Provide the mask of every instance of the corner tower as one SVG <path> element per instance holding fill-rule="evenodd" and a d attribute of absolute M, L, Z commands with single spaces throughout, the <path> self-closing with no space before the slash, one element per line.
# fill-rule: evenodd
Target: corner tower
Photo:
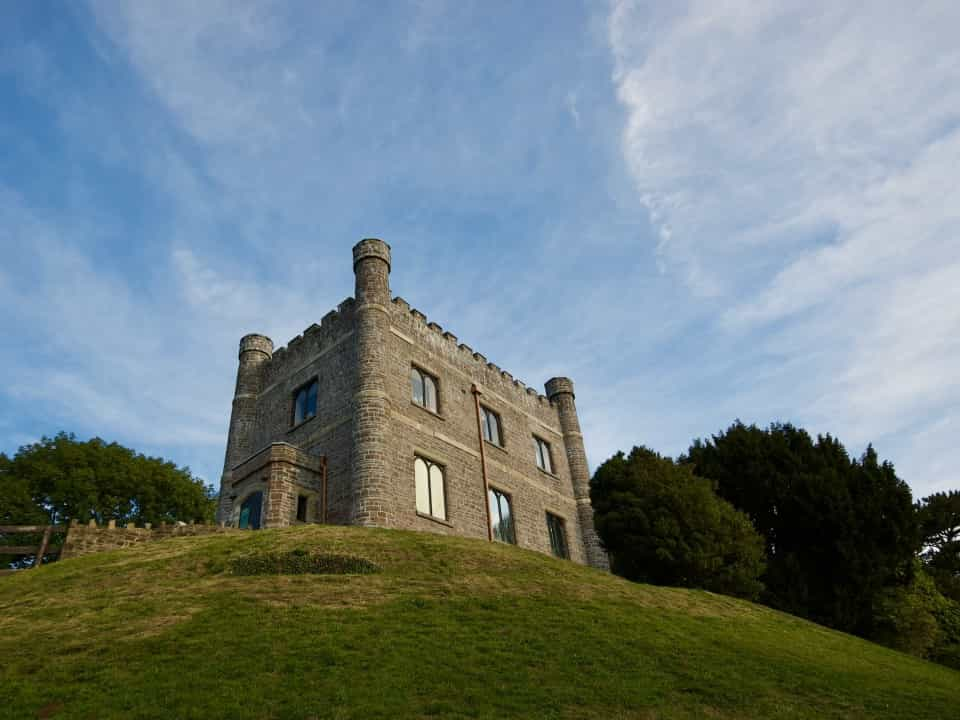
<path fill-rule="evenodd" d="M 248 458 L 253 451 L 252 443 L 256 422 L 258 399 L 263 386 L 263 377 L 266 364 L 272 359 L 273 343 L 269 337 L 257 334 L 248 334 L 241 339 L 239 347 L 239 363 L 229 428 L 217 516 L 219 521 L 224 521 L 231 516 L 232 504 L 230 497 L 229 486 L 232 480 L 232 469 Z"/>
<path fill-rule="evenodd" d="M 569 378 L 555 377 L 545 383 L 546 395 L 557 408 L 576 502 L 578 517 L 588 564 L 596 568 L 609 569 L 609 559 L 602 547 L 595 530 L 592 505 L 590 499 L 590 479 L 583 439 L 576 409 L 573 382 Z"/>
<path fill-rule="evenodd" d="M 391 266 L 390 246 L 378 239 L 363 239 L 353 247 L 353 263 L 355 278 L 356 385 L 353 400 L 353 417 L 351 469 L 355 500 L 352 523 L 365 526 L 385 526 L 390 524 L 392 514 L 389 493 L 388 449 L 389 445 L 389 402 L 386 387 L 386 374 L 390 297 L 389 275 Z"/>

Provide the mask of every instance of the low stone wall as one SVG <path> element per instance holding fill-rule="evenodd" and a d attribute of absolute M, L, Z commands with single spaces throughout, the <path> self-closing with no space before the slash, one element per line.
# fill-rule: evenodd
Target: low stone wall
<path fill-rule="evenodd" d="M 172 537 L 205 535 L 230 532 L 231 529 L 218 525 L 196 524 L 162 524 L 158 526 L 152 526 L 148 523 L 142 529 L 129 524 L 125 527 L 117 527 L 115 521 L 111 521 L 105 526 L 99 526 L 92 520 L 89 525 L 83 526 L 74 523 L 69 526 L 60 556 L 61 559 L 73 558 L 94 553 L 128 547 Z"/>

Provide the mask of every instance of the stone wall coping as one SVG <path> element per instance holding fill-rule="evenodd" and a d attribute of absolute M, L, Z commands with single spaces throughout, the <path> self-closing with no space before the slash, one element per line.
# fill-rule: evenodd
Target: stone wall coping
<path fill-rule="evenodd" d="M 231 484 L 235 485 L 241 482 L 248 476 L 268 464 L 275 462 L 282 462 L 317 472 L 321 472 L 326 462 L 326 457 L 311 455 L 291 443 L 276 441 L 257 451 L 245 460 L 235 466 L 231 469 L 231 473 L 241 476 Z"/>

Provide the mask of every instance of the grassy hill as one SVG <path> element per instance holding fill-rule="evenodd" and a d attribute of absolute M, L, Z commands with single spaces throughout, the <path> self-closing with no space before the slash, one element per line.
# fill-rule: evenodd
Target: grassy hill
<path fill-rule="evenodd" d="M 311 526 L 281 530 L 168 540 L 147 546 L 70 560 L 0 579 L 0 718 L 432 718 L 960 718 L 960 674 L 762 607 L 705 592 L 636 585 L 593 570 L 499 544 L 396 531 Z M 236 576 L 228 571 L 235 559 L 263 552 L 295 549 L 362 556 L 381 567 L 379 574 Z"/>

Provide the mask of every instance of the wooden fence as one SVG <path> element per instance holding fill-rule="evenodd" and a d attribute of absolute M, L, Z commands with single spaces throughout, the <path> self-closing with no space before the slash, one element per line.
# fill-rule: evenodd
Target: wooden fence
<path fill-rule="evenodd" d="M 66 530 L 64 526 L 49 525 L 45 526 L 0 526 L 0 534 L 35 533 L 43 533 L 41 542 L 39 546 L 14 546 L 0 545 L 0 556 L 7 555 L 35 555 L 36 559 L 31 569 L 40 567 L 43 557 L 60 553 L 62 546 L 50 546 L 51 535 L 55 532 Z M 0 575 L 9 574 L 20 570 L 6 569 L 4 568 L 0 570 Z"/>

